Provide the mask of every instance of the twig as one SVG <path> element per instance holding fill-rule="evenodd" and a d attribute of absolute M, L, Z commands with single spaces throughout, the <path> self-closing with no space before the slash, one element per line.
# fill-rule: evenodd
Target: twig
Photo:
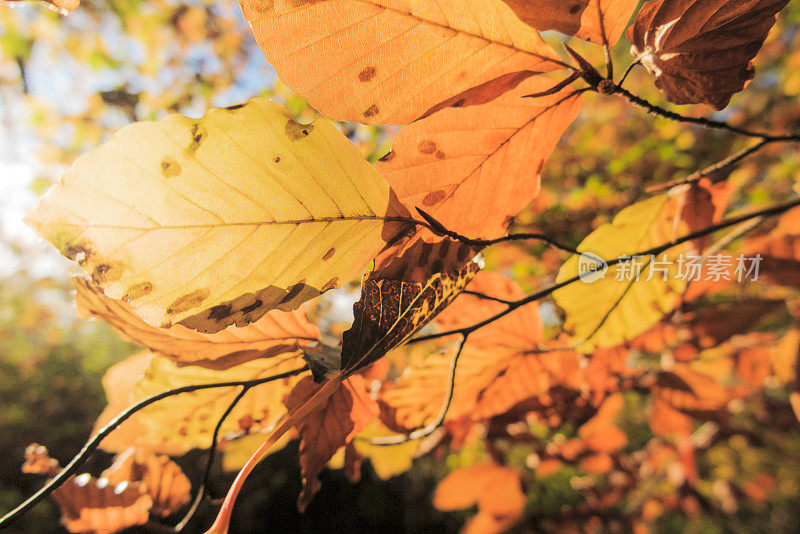
<path fill-rule="evenodd" d="M 758 151 L 765 146 L 772 143 L 781 141 L 785 142 L 787 139 L 761 139 L 757 143 L 738 152 L 724 159 L 701 170 L 696 172 L 684 179 L 655 185 L 645 189 L 649 193 L 657 193 L 676 186 L 687 184 L 694 183 L 712 174 L 723 170 L 739 162 Z M 714 180 L 714 182 L 721 181 L 721 180 Z"/>
<path fill-rule="evenodd" d="M 235 381 L 185 386 L 152 395 L 130 406 L 107 424 L 90 439 L 76 456 L 55 477 L 51 479 L 38 491 L 0 519 L 0 529 L 6 528 L 36 504 L 42 500 L 68 480 L 72 475 L 76 473 L 97 449 L 102 441 L 121 424 L 135 413 L 148 406 L 165 398 L 185 393 L 201 390 L 225 387 L 246 386 L 250 387 L 276 380 L 294 376 L 306 371 L 309 367 L 305 366 L 299 369 L 264 378 L 246 381 Z"/>
<path fill-rule="evenodd" d="M 624 72 L 623 75 L 615 87 L 615 91 L 620 89 L 626 80 L 629 75 L 635 67 L 641 63 L 641 58 L 637 58 L 632 62 L 630 63 Z"/>
<path fill-rule="evenodd" d="M 481 299 L 488 300 L 500 303 L 506 305 L 510 305 L 514 302 L 508 300 L 495 297 L 487 295 L 483 293 L 469 290 L 465 290 L 460 293 L 463 295 L 469 295 L 474 296 Z"/>
<path fill-rule="evenodd" d="M 800 198 L 754 212 L 727 219 L 701 230 L 691 233 L 672 241 L 632 255 L 622 256 L 607 262 L 608 267 L 630 260 L 631 256 L 646 256 L 657 255 L 669 249 L 684 243 L 713 233 L 719 230 L 727 228 L 755 218 L 774 216 L 787 211 L 792 208 L 800 205 Z M 443 332 L 421 336 L 408 341 L 408 343 L 416 343 L 454 335 L 467 335 L 499 319 L 521 307 L 546 297 L 560 289 L 581 280 L 581 275 L 577 275 L 571 278 L 550 286 L 516 301 L 511 302 L 506 309 L 484 320 L 470 326 Z"/>
<path fill-rule="evenodd" d="M 707 128 L 725 130 L 729 132 L 745 136 L 773 141 L 800 141 L 800 135 L 773 135 L 761 132 L 756 132 L 733 126 L 723 122 L 701 117 L 693 117 L 685 116 L 675 112 L 667 110 L 651 103 L 635 95 L 623 88 L 617 85 L 613 93 L 619 95 L 634 104 L 644 109 L 648 112 L 669 120 L 693 124 Z"/>
<path fill-rule="evenodd" d="M 453 396 L 455 385 L 455 379 L 458 361 L 467 340 L 469 334 L 464 334 L 461 340 L 460 344 L 451 361 L 449 369 L 449 381 L 445 399 L 436 418 L 431 423 L 420 429 L 413 431 L 406 435 L 398 435 L 370 438 L 369 443 L 376 446 L 386 446 L 397 445 L 429 436 L 440 427 L 444 420 L 449 409 Z"/>
<path fill-rule="evenodd" d="M 210 481 L 210 476 L 216 453 L 217 445 L 221 428 L 227 418 L 239 402 L 249 390 L 253 386 L 243 386 L 242 389 L 229 405 L 221 416 L 212 434 L 212 440 L 208 452 L 208 456 L 201 484 L 191 507 L 182 520 L 174 527 L 173 532 L 177 533 L 181 533 L 192 519 L 206 495 L 206 490 Z"/>

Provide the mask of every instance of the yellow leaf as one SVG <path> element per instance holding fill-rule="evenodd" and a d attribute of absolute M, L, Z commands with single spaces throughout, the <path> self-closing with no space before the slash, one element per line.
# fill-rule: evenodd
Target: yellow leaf
<path fill-rule="evenodd" d="M 377 446 L 369 444 L 369 439 L 393 434 L 390 430 L 376 420 L 359 434 L 353 442 L 356 451 L 362 456 L 369 458 L 372 467 L 376 474 L 383 480 L 387 480 L 393 476 L 403 473 L 410 469 L 420 445 L 420 440 L 413 440 L 390 446 Z"/>
<path fill-rule="evenodd" d="M 139 435 L 126 446 L 136 446 L 153 452 L 175 455 L 193 448 L 205 448 L 209 446 L 214 428 L 222 414 L 240 391 L 241 387 L 227 387 L 193 391 L 166 398 L 143 409 L 131 418 L 139 430 Z M 302 368 L 305 364 L 299 351 L 267 359 L 254 360 L 225 370 L 212 370 L 194 366 L 181 367 L 168 359 L 150 355 L 143 360 L 140 354 L 138 365 L 145 370 L 138 380 L 130 380 L 123 374 L 118 381 L 104 380 L 104 386 L 113 402 L 101 416 L 96 426 L 102 425 L 129 405 L 151 395 L 183 386 L 220 382 L 255 380 Z M 227 418 L 221 429 L 222 438 L 227 433 L 239 434 L 270 429 L 286 412 L 282 399 L 300 379 L 293 377 L 255 386 L 243 397 Z M 116 450 L 117 441 L 103 442 L 103 449 Z M 108 372 L 114 376 L 114 367 Z M 126 364 L 127 360 L 118 365 Z"/>
<path fill-rule="evenodd" d="M 451 0 L 443 3 L 430 0 L 240 0 L 244 15 L 250 22 L 259 45 L 284 82 L 321 112 L 335 119 L 373 124 L 405 124 L 417 119 L 434 106 L 453 96 L 511 73 L 523 71 L 537 72 L 550 71 L 565 66 L 537 32 L 519 20 L 501 0 Z"/>
<path fill-rule="evenodd" d="M 273 310 L 257 321 L 241 328 L 232 326 L 213 334 L 197 332 L 178 324 L 168 328 L 160 328 L 150 325 L 137 316 L 127 303 L 106 297 L 98 287 L 90 281 L 77 277 L 72 280 L 76 290 L 76 302 L 81 315 L 102 319 L 116 329 L 124 338 L 144 346 L 158 355 L 168 357 L 179 363 L 218 369 L 224 369 L 253 359 L 270 357 L 292 351 L 319 339 L 321 334 L 317 328 L 309 322 L 303 310 L 288 312 Z"/>
<path fill-rule="evenodd" d="M 554 292 L 555 301 L 566 313 L 565 327 L 573 333 L 581 351 L 590 352 L 596 347 L 613 347 L 646 331 L 677 305 L 679 295 L 685 290 L 686 282 L 678 276 L 678 254 L 686 248 L 677 247 L 667 251 L 665 272 L 660 271 L 661 265 L 653 264 L 653 275 L 650 279 L 650 257 L 640 257 L 635 260 L 610 266 L 605 274 L 589 274 L 584 270 L 588 260 L 599 258 L 607 262 L 623 256 L 633 255 L 670 241 L 684 234 L 675 232 L 686 227 L 680 220 L 682 204 L 677 196 L 660 195 L 637 203 L 622 210 L 611 223 L 602 225 L 585 239 L 578 248 L 582 255 L 573 255 L 560 269 L 555 283 L 560 283 L 584 273 L 587 277 Z M 657 261 L 666 261 L 660 254 Z"/>
<path fill-rule="evenodd" d="M 359 275 L 392 235 L 383 220 L 390 212 L 390 191 L 387 183 L 332 124 L 319 120 L 307 125 L 298 124 L 286 108 L 260 98 L 243 105 L 211 110 L 199 121 L 175 114 L 159 121 L 135 123 L 120 130 L 112 140 L 79 159 L 27 217 L 26 222 L 70 259 L 75 259 L 109 297 L 126 301 L 151 325 L 166 327 L 179 323 L 204 332 L 216 332 L 232 324 L 243 326 L 275 308 L 286 311 Z"/>

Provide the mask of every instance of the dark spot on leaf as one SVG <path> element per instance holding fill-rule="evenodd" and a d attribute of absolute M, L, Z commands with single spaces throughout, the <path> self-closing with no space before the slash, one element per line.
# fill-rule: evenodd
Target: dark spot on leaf
<path fill-rule="evenodd" d="M 232 111 L 239 109 L 245 106 L 244 102 L 239 104 L 231 105 L 232 106 L 228 106 L 224 109 Z"/>
<path fill-rule="evenodd" d="M 243 314 L 247 314 L 252 312 L 260 308 L 263 304 L 262 300 L 256 299 L 253 303 L 249 305 L 242 308 L 241 310 Z"/>
<path fill-rule="evenodd" d="M 195 153 L 198 149 L 200 145 L 203 140 L 206 133 L 205 128 L 202 128 L 199 123 L 195 123 L 192 128 L 191 133 L 192 140 L 189 145 L 188 149 L 190 153 Z"/>
<path fill-rule="evenodd" d="M 166 177 L 174 177 L 180 174 L 181 169 L 179 165 L 176 160 L 170 157 L 165 157 L 161 162 L 161 170 L 162 174 Z"/>
<path fill-rule="evenodd" d="M 178 298 L 168 307 L 166 311 L 168 315 L 180 313 L 187 311 L 198 306 L 207 298 L 210 293 L 208 289 L 200 289 Z"/>
<path fill-rule="evenodd" d="M 275 163 L 279 163 L 281 161 L 281 157 L 280 156 L 276 156 L 273 160 Z"/>
<path fill-rule="evenodd" d="M 247 431 L 253 426 L 254 422 L 253 418 L 251 414 L 246 414 L 239 419 L 238 424 L 241 430 Z"/>
<path fill-rule="evenodd" d="M 364 117 L 371 117 L 376 115 L 379 113 L 379 109 L 376 104 L 372 104 L 363 114 Z"/>
<path fill-rule="evenodd" d="M 439 191 L 434 191 L 429 193 L 424 197 L 422 201 L 423 205 L 427 206 L 431 206 L 435 205 L 446 197 L 446 193 L 442 190 L 437 190 Z"/>
<path fill-rule="evenodd" d="M 438 159 L 445 159 L 446 157 L 445 153 L 441 151 L 437 151 L 434 156 Z"/>
<path fill-rule="evenodd" d="M 178 431 L 181 436 L 185 436 L 188 434 L 188 430 L 187 427 L 184 426 L 179 428 L 179 431 Z"/>
<path fill-rule="evenodd" d="M 388 162 L 392 160 L 396 157 L 396 151 L 392 150 L 386 154 L 380 158 L 379 157 L 379 161 L 384 162 Z"/>
<path fill-rule="evenodd" d="M 569 8 L 569 12 L 572 16 L 580 12 L 582 8 L 583 7 L 579 4 L 575 4 Z"/>
<path fill-rule="evenodd" d="M 281 299 L 281 303 L 285 303 L 290 302 L 294 299 L 300 294 L 303 289 L 305 285 L 303 281 L 302 281 L 290 287 L 285 296 Z"/>
<path fill-rule="evenodd" d="M 421 140 L 418 145 L 418 151 L 423 154 L 431 154 L 436 153 L 437 147 L 434 141 L 428 140 Z"/>
<path fill-rule="evenodd" d="M 223 319 L 231 315 L 232 309 L 231 305 L 224 304 L 212 307 L 209 312 L 208 317 L 211 320 L 218 321 Z"/>
<path fill-rule="evenodd" d="M 463 106 L 466 102 L 466 98 L 461 98 L 453 103 L 451 107 L 459 108 Z"/>
<path fill-rule="evenodd" d="M 330 280 L 321 288 L 320 292 L 323 293 L 327 291 L 336 287 L 337 287 L 338 283 L 338 278 L 335 277 Z"/>
<path fill-rule="evenodd" d="M 361 82 L 367 82 L 371 81 L 374 77 L 376 73 L 376 68 L 373 66 L 369 66 L 360 72 L 358 77 Z"/>
<path fill-rule="evenodd" d="M 434 273 L 441 272 L 443 268 L 443 262 L 439 259 L 432 261 L 431 268 L 431 272 Z"/>
<path fill-rule="evenodd" d="M 335 252 L 335 248 L 331 247 L 333 248 L 329 249 L 323 257 L 323 261 L 326 261 L 333 257 L 333 256 Z"/>
<path fill-rule="evenodd" d="M 79 264 L 83 265 L 87 260 L 91 258 L 94 253 L 93 249 L 89 246 L 85 244 L 80 243 L 78 244 L 72 244 L 67 246 L 62 252 L 64 256 L 71 260 L 77 261 Z"/>
<path fill-rule="evenodd" d="M 440 243 L 439 253 L 439 257 L 441 258 L 445 258 L 448 254 L 450 248 L 451 242 L 452 241 L 446 240 L 445 240 Z"/>
<path fill-rule="evenodd" d="M 128 290 L 122 297 L 122 301 L 129 302 L 138 299 L 147 295 L 152 292 L 153 288 L 153 284 L 149 282 L 143 282 L 130 287 Z"/>
<path fill-rule="evenodd" d="M 96 283 L 101 284 L 106 281 L 106 274 L 111 270 L 111 266 L 107 264 L 98 264 L 93 270 L 91 276 L 92 280 Z"/>
<path fill-rule="evenodd" d="M 314 129 L 314 125 L 303 125 L 292 119 L 286 122 L 285 133 L 288 138 L 293 141 L 297 141 L 306 137 Z"/>

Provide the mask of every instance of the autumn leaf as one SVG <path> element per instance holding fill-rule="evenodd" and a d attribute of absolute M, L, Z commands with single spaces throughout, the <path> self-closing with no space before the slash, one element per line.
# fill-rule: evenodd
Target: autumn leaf
<path fill-rule="evenodd" d="M 470 261 L 457 272 L 435 273 L 424 283 L 369 278 L 363 282 L 361 298 L 354 306 L 354 321 L 352 327 L 343 334 L 341 368 L 347 372 L 363 368 L 382 357 L 390 350 L 402 344 L 427 324 L 452 302 L 481 268 L 476 261 Z"/>
<path fill-rule="evenodd" d="M 371 445 L 370 440 L 374 438 L 383 437 L 394 434 L 376 419 L 370 425 L 357 435 L 351 443 L 358 455 L 368 459 L 376 475 L 383 480 L 387 480 L 393 476 L 406 472 L 412 467 L 414 458 L 420 449 L 420 440 L 411 440 L 395 445 L 389 446 Z"/>
<path fill-rule="evenodd" d="M 320 487 L 317 475 L 338 449 L 351 441 L 355 435 L 362 431 L 378 414 L 377 404 L 369 395 L 366 382 L 358 375 L 353 375 L 345 381 L 318 410 L 312 412 L 300 421 L 297 427 L 300 438 L 300 461 L 302 473 L 303 488 L 297 504 L 302 513 Z M 320 390 L 321 386 L 313 381 L 310 377 L 306 377 L 295 386 L 285 400 L 287 411 L 293 412 L 301 406 Z"/>
<path fill-rule="evenodd" d="M 787 5 L 788 0 L 651 0 L 643 5 L 627 35 L 633 46 L 631 51 L 656 78 L 656 85 L 665 95 L 669 101 L 678 104 L 706 103 L 718 109 L 726 107 L 732 95 L 742 90 L 754 75 L 754 69 L 751 62 L 758 52 L 775 22 L 777 13 Z"/>
<path fill-rule="evenodd" d="M 272 309 L 293 310 L 302 302 L 355 278 L 393 235 L 382 219 L 391 214 L 389 186 L 334 126 L 321 120 L 303 126 L 281 105 L 257 98 L 247 104 L 212 110 L 200 121 L 174 114 L 157 122 L 135 123 L 120 130 L 111 141 L 80 158 L 25 220 L 69 258 L 77 261 L 110 298 L 125 300 L 149 324 L 166 328 L 177 323 L 206 332 L 215 332 L 233 324 L 244 327 Z"/>
<path fill-rule="evenodd" d="M 794 208 L 779 217 L 777 225 L 767 234 L 748 239 L 744 242 L 742 253 L 749 257 L 761 256 L 758 266 L 759 279 L 769 281 L 781 285 L 800 287 L 800 208 Z"/>
<path fill-rule="evenodd" d="M 514 11 L 520 19 L 540 31 L 554 30 L 600 44 L 614 45 L 625 29 L 638 2 L 637 0 L 579 0 L 567 2 L 560 0 L 541 0 L 534 2 L 527 0 L 504 0 Z"/>
<path fill-rule="evenodd" d="M 255 322 L 240 328 L 232 326 L 213 334 L 204 334 L 178 324 L 166 329 L 152 326 L 141 319 L 126 302 L 106 297 L 96 285 L 86 279 L 74 278 L 72 283 L 76 289 L 76 301 L 79 312 L 84 316 L 99 318 L 110 324 L 126 339 L 143 345 L 157 355 L 167 357 L 180 364 L 188 364 L 217 369 L 224 369 L 254 359 L 271 357 L 296 350 L 300 347 L 319 340 L 321 335 L 318 329 L 309 322 L 303 310 L 287 312 L 272 310 Z"/>
<path fill-rule="evenodd" d="M 101 478 L 107 479 L 109 483 L 115 486 L 121 483 L 138 483 L 143 491 L 150 495 L 153 502 L 152 513 L 162 517 L 166 517 L 177 511 L 189 502 L 191 493 L 191 483 L 178 465 L 166 456 L 154 454 L 146 451 L 131 448 L 116 457 L 113 465 L 104 471 Z"/>
<path fill-rule="evenodd" d="M 301 352 L 291 352 L 273 358 L 249 361 L 225 370 L 213 370 L 195 366 L 179 366 L 171 360 L 144 353 L 122 362 L 109 370 L 104 381 L 110 403 L 95 425 L 99 428 L 131 404 L 150 395 L 183 386 L 219 382 L 255 380 L 302 368 L 304 364 Z M 132 445 L 153 452 L 174 455 L 184 453 L 193 448 L 205 448 L 209 446 L 215 425 L 239 391 L 238 386 L 199 390 L 164 399 L 138 412 L 130 420 L 138 431 L 138 435 L 126 436 L 129 440 L 113 439 L 114 433 L 102 444 L 103 449 L 120 452 Z M 282 399 L 299 379 L 293 378 L 273 381 L 253 387 L 231 412 L 220 429 L 221 435 L 245 433 L 271 429 L 286 413 Z"/>
<path fill-rule="evenodd" d="M 538 33 L 520 21 L 501 0 L 457 0 L 441 4 L 428 0 L 411 3 L 400 3 L 381 0 L 324 0 L 311 2 L 287 0 L 241 0 L 242 10 L 252 26 L 256 39 L 281 80 L 325 115 L 338 120 L 377 124 L 406 124 L 424 115 L 426 111 L 453 96 L 512 73 L 537 73 L 562 68 L 563 64 Z M 513 87 L 513 83 L 494 83 L 492 94 Z"/>
<path fill-rule="evenodd" d="M 556 279 L 557 284 L 582 275 L 581 280 L 556 290 L 552 295 L 566 314 L 565 326 L 580 344 L 577 349 L 588 353 L 596 347 L 613 347 L 644 333 L 678 305 L 686 284 L 685 276 L 680 276 L 680 254 L 694 252 L 690 244 L 674 247 L 657 256 L 634 256 L 640 252 L 667 243 L 700 228 L 688 226 L 706 220 L 702 217 L 684 218 L 686 211 L 696 212 L 701 208 L 686 205 L 686 193 L 691 189 L 682 187 L 671 194 L 651 197 L 625 208 L 617 214 L 612 223 L 604 224 L 587 237 L 578 247 L 581 254 L 572 256 L 561 268 Z M 597 263 L 598 258 L 607 262 L 618 258 L 630 258 L 607 268 L 607 272 L 592 273 L 586 270 L 587 263 Z"/>
<path fill-rule="evenodd" d="M 463 348 L 455 372 L 453 398 L 445 420 L 476 415 L 476 407 L 485 390 L 490 388 L 497 376 L 504 372 L 521 351 L 534 348 L 541 341 L 542 327 L 535 304 L 516 310 L 476 332 L 474 344 L 471 335 Z M 392 428 L 409 430 L 429 424 L 438 413 L 446 397 L 450 376 L 454 348 L 445 352 L 436 352 L 409 366 L 393 386 L 382 393 L 381 400 L 388 408 L 384 416 L 390 418 L 388 422 Z M 484 319 L 503 309 L 504 305 L 469 295 L 461 295 L 441 316 L 440 328 L 446 330 L 452 327 L 467 326 Z M 518 285 L 495 273 L 478 273 L 469 288 L 499 298 L 515 298 L 523 292 Z M 537 386 L 533 383 L 527 383 L 522 387 L 527 393 Z"/>
<path fill-rule="evenodd" d="M 376 164 L 403 204 L 413 214 L 417 206 L 431 215 L 447 229 L 468 237 L 489 239 L 505 235 L 510 221 L 539 193 L 539 173 L 562 135 L 581 109 L 582 97 L 569 88 L 552 95 L 538 98 L 522 98 L 528 94 L 541 92 L 554 84 L 548 78 L 537 76 L 526 80 L 515 89 L 488 103 L 469 107 L 449 107 L 401 129 L 391 144 L 393 149 Z"/>
<path fill-rule="evenodd" d="M 475 464 L 452 472 L 439 483 L 434 494 L 433 503 L 437 509 L 445 511 L 457 510 L 471 507 L 477 504 L 479 514 L 470 520 L 461 533 L 499 533 L 507 531 L 520 517 L 525 505 L 525 496 L 522 487 L 519 473 L 512 468 L 490 464 Z"/>

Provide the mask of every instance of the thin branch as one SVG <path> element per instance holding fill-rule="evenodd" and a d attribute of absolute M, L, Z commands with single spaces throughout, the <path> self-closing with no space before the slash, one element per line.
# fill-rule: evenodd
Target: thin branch
<path fill-rule="evenodd" d="M 465 290 L 460 293 L 463 295 L 469 295 L 474 296 L 481 299 L 488 300 L 500 303 L 506 305 L 510 305 L 514 302 L 508 300 L 484 294 L 484 293 L 469 290 Z"/>
<path fill-rule="evenodd" d="M 50 494 L 64 483 L 83 466 L 88 459 L 97 449 L 102 441 L 106 437 L 127 419 L 140 410 L 154 403 L 166 398 L 184 393 L 207 389 L 242 386 L 250 387 L 276 380 L 294 376 L 308 370 L 307 365 L 299 369 L 264 378 L 246 381 L 234 381 L 184 386 L 152 395 L 130 406 L 112 420 L 92 437 L 75 457 L 56 476 L 51 479 L 38 491 L 0 519 L 0 529 L 6 528 L 31 508 Z"/>
<path fill-rule="evenodd" d="M 756 143 L 724 159 L 701 170 L 696 172 L 684 179 L 655 185 L 645 189 L 649 193 L 657 193 L 676 186 L 694 183 L 712 174 L 723 170 L 741 161 L 747 157 L 757 152 L 767 145 L 772 143 L 781 141 L 785 142 L 787 139 L 762 139 Z M 723 181 L 722 179 L 713 180 L 713 182 Z"/>
<path fill-rule="evenodd" d="M 641 58 L 637 58 L 632 62 L 630 63 L 624 72 L 619 82 L 616 84 L 615 91 L 620 89 L 633 69 L 641 63 Z"/>
<path fill-rule="evenodd" d="M 617 85 L 613 94 L 619 95 L 634 104 L 644 109 L 648 112 L 669 120 L 693 124 L 707 128 L 723 130 L 740 135 L 773 141 L 800 141 L 800 135 L 773 135 L 761 132 L 756 132 L 733 126 L 726 123 L 706 118 L 685 116 L 675 112 L 667 110 L 651 103 L 635 95 L 623 88 Z"/>
<path fill-rule="evenodd" d="M 201 484 L 199 488 L 194 501 L 190 509 L 181 521 L 174 527 L 173 532 L 180 533 L 184 530 L 195 514 L 206 495 L 206 491 L 210 481 L 210 477 L 216 453 L 217 445 L 222 425 L 231 412 L 252 386 L 242 386 L 242 389 L 229 405 L 221 416 L 212 434 L 212 440 L 208 452 L 208 456 Z"/>
<path fill-rule="evenodd" d="M 381 446 L 386 446 L 397 445 L 429 436 L 441 426 L 445 418 L 453 397 L 455 385 L 455 379 L 458 361 L 468 338 L 468 334 L 464 334 L 461 340 L 460 344 L 451 361 L 449 369 L 449 381 L 445 399 L 436 418 L 429 424 L 406 435 L 397 435 L 381 437 L 377 437 L 369 439 L 370 445 Z"/>
<path fill-rule="evenodd" d="M 648 256 L 657 255 L 683 243 L 711 234 L 719 230 L 734 226 L 752 219 L 763 218 L 780 214 L 800 205 L 800 198 L 757 211 L 724 220 L 699 231 L 693 232 L 675 240 L 632 255 L 621 256 L 606 263 L 610 267 L 629 260 L 633 256 Z M 507 309 L 473 325 L 448 331 L 421 336 L 408 341 L 408 343 L 416 343 L 458 334 L 463 336 L 471 333 L 499 319 L 521 307 L 546 297 L 558 290 L 581 280 L 581 274 L 550 286 L 516 301 L 511 302 Z"/>

